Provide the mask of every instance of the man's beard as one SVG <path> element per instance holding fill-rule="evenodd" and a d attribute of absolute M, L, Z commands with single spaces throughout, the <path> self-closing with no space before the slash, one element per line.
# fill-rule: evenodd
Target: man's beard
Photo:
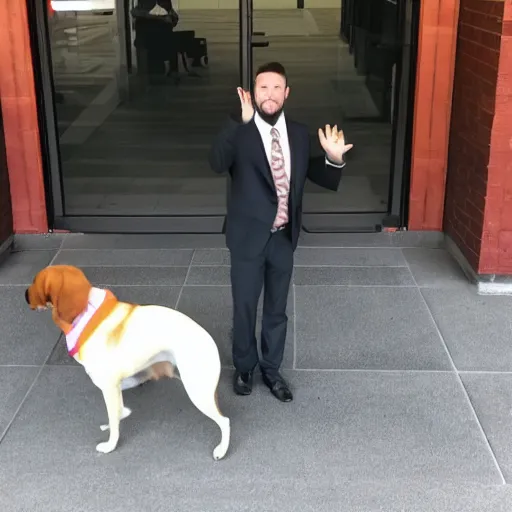
<path fill-rule="evenodd" d="M 256 110 L 262 119 L 266 122 L 272 126 L 274 126 L 279 118 L 283 110 L 284 107 L 284 103 L 277 111 L 272 114 L 269 114 L 265 112 L 257 105 L 256 106 Z"/>

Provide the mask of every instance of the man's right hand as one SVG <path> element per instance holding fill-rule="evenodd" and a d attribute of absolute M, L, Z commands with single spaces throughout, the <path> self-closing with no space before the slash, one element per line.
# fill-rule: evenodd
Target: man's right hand
<path fill-rule="evenodd" d="M 243 123 L 248 123 L 252 118 L 254 114 L 254 109 L 252 105 L 252 101 L 250 92 L 244 90 L 240 87 L 238 87 L 237 90 L 240 99 L 241 107 L 241 114 Z"/>

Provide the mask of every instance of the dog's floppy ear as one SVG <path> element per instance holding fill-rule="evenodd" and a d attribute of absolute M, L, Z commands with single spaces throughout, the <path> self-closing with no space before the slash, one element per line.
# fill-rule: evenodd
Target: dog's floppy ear
<path fill-rule="evenodd" d="M 76 267 L 64 265 L 48 266 L 37 275 L 32 285 L 29 289 L 28 295 L 32 306 L 44 306 L 48 303 L 52 304 L 54 312 L 58 318 L 69 325 L 87 306 L 89 294 L 92 286 L 82 271 Z"/>
<path fill-rule="evenodd" d="M 50 267 L 46 267 L 46 268 L 38 272 L 34 278 L 32 283 L 25 292 L 25 297 L 26 301 L 32 309 L 34 309 L 47 306 L 48 302 L 50 302 L 50 297 L 46 295 L 45 285 L 46 281 L 46 277 L 49 272 Z"/>

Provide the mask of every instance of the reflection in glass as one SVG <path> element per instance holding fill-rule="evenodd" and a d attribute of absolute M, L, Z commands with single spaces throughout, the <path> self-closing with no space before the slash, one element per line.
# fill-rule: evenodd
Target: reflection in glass
<path fill-rule="evenodd" d="M 292 9 L 274 12 L 254 9 L 254 32 L 265 32 L 269 47 L 255 49 L 254 58 L 255 68 L 267 60 L 278 60 L 284 64 L 289 75 L 290 91 L 286 109 L 289 116 L 308 125 L 311 134 L 312 150 L 321 155 L 317 132 L 318 128 L 330 124 L 343 129 L 347 141 L 356 145 L 347 156 L 348 163 L 339 191 L 333 194 L 307 181 L 303 205 L 304 213 L 386 212 L 388 201 L 392 139 L 392 119 L 393 71 L 398 55 L 395 42 L 396 5 L 386 0 L 344 0 L 340 10 L 341 1 L 323 0 L 306 0 L 304 10 Z"/>
<path fill-rule="evenodd" d="M 238 58 L 238 10 L 209 10 L 187 9 L 187 0 L 181 1 L 179 10 L 170 0 L 61 0 L 52 2 L 48 15 L 64 194 L 65 215 L 165 215 L 224 214 L 226 206 L 226 180 L 209 169 L 207 155 L 212 139 L 236 101 L 236 89 L 239 77 Z"/>

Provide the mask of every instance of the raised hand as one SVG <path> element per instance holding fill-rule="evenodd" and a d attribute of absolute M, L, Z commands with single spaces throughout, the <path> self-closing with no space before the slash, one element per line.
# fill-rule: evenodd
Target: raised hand
<path fill-rule="evenodd" d="M 254 109 L 252 105 L 252 101 L 250 92 L 244 90 L 240 87 L 238 87 L 237 90 L 241 105 L 242 115 L 242 121 L 245 123 L 249 122 L 252 118 L 254 114 Z"/>
<path fill-rule="evenodd" d="M 330 125 L 325 125 L 325 132 L 319 127 L 318 134 L 320 143 L 326 154 L 328 159 L 334 163 L 342 164 L 343 160 L 343 155 L 353 147 L 353 144 L 345 144 L 344 134 L 342 130 L 338 131 L 337 124 L 332 129 Z"/>

